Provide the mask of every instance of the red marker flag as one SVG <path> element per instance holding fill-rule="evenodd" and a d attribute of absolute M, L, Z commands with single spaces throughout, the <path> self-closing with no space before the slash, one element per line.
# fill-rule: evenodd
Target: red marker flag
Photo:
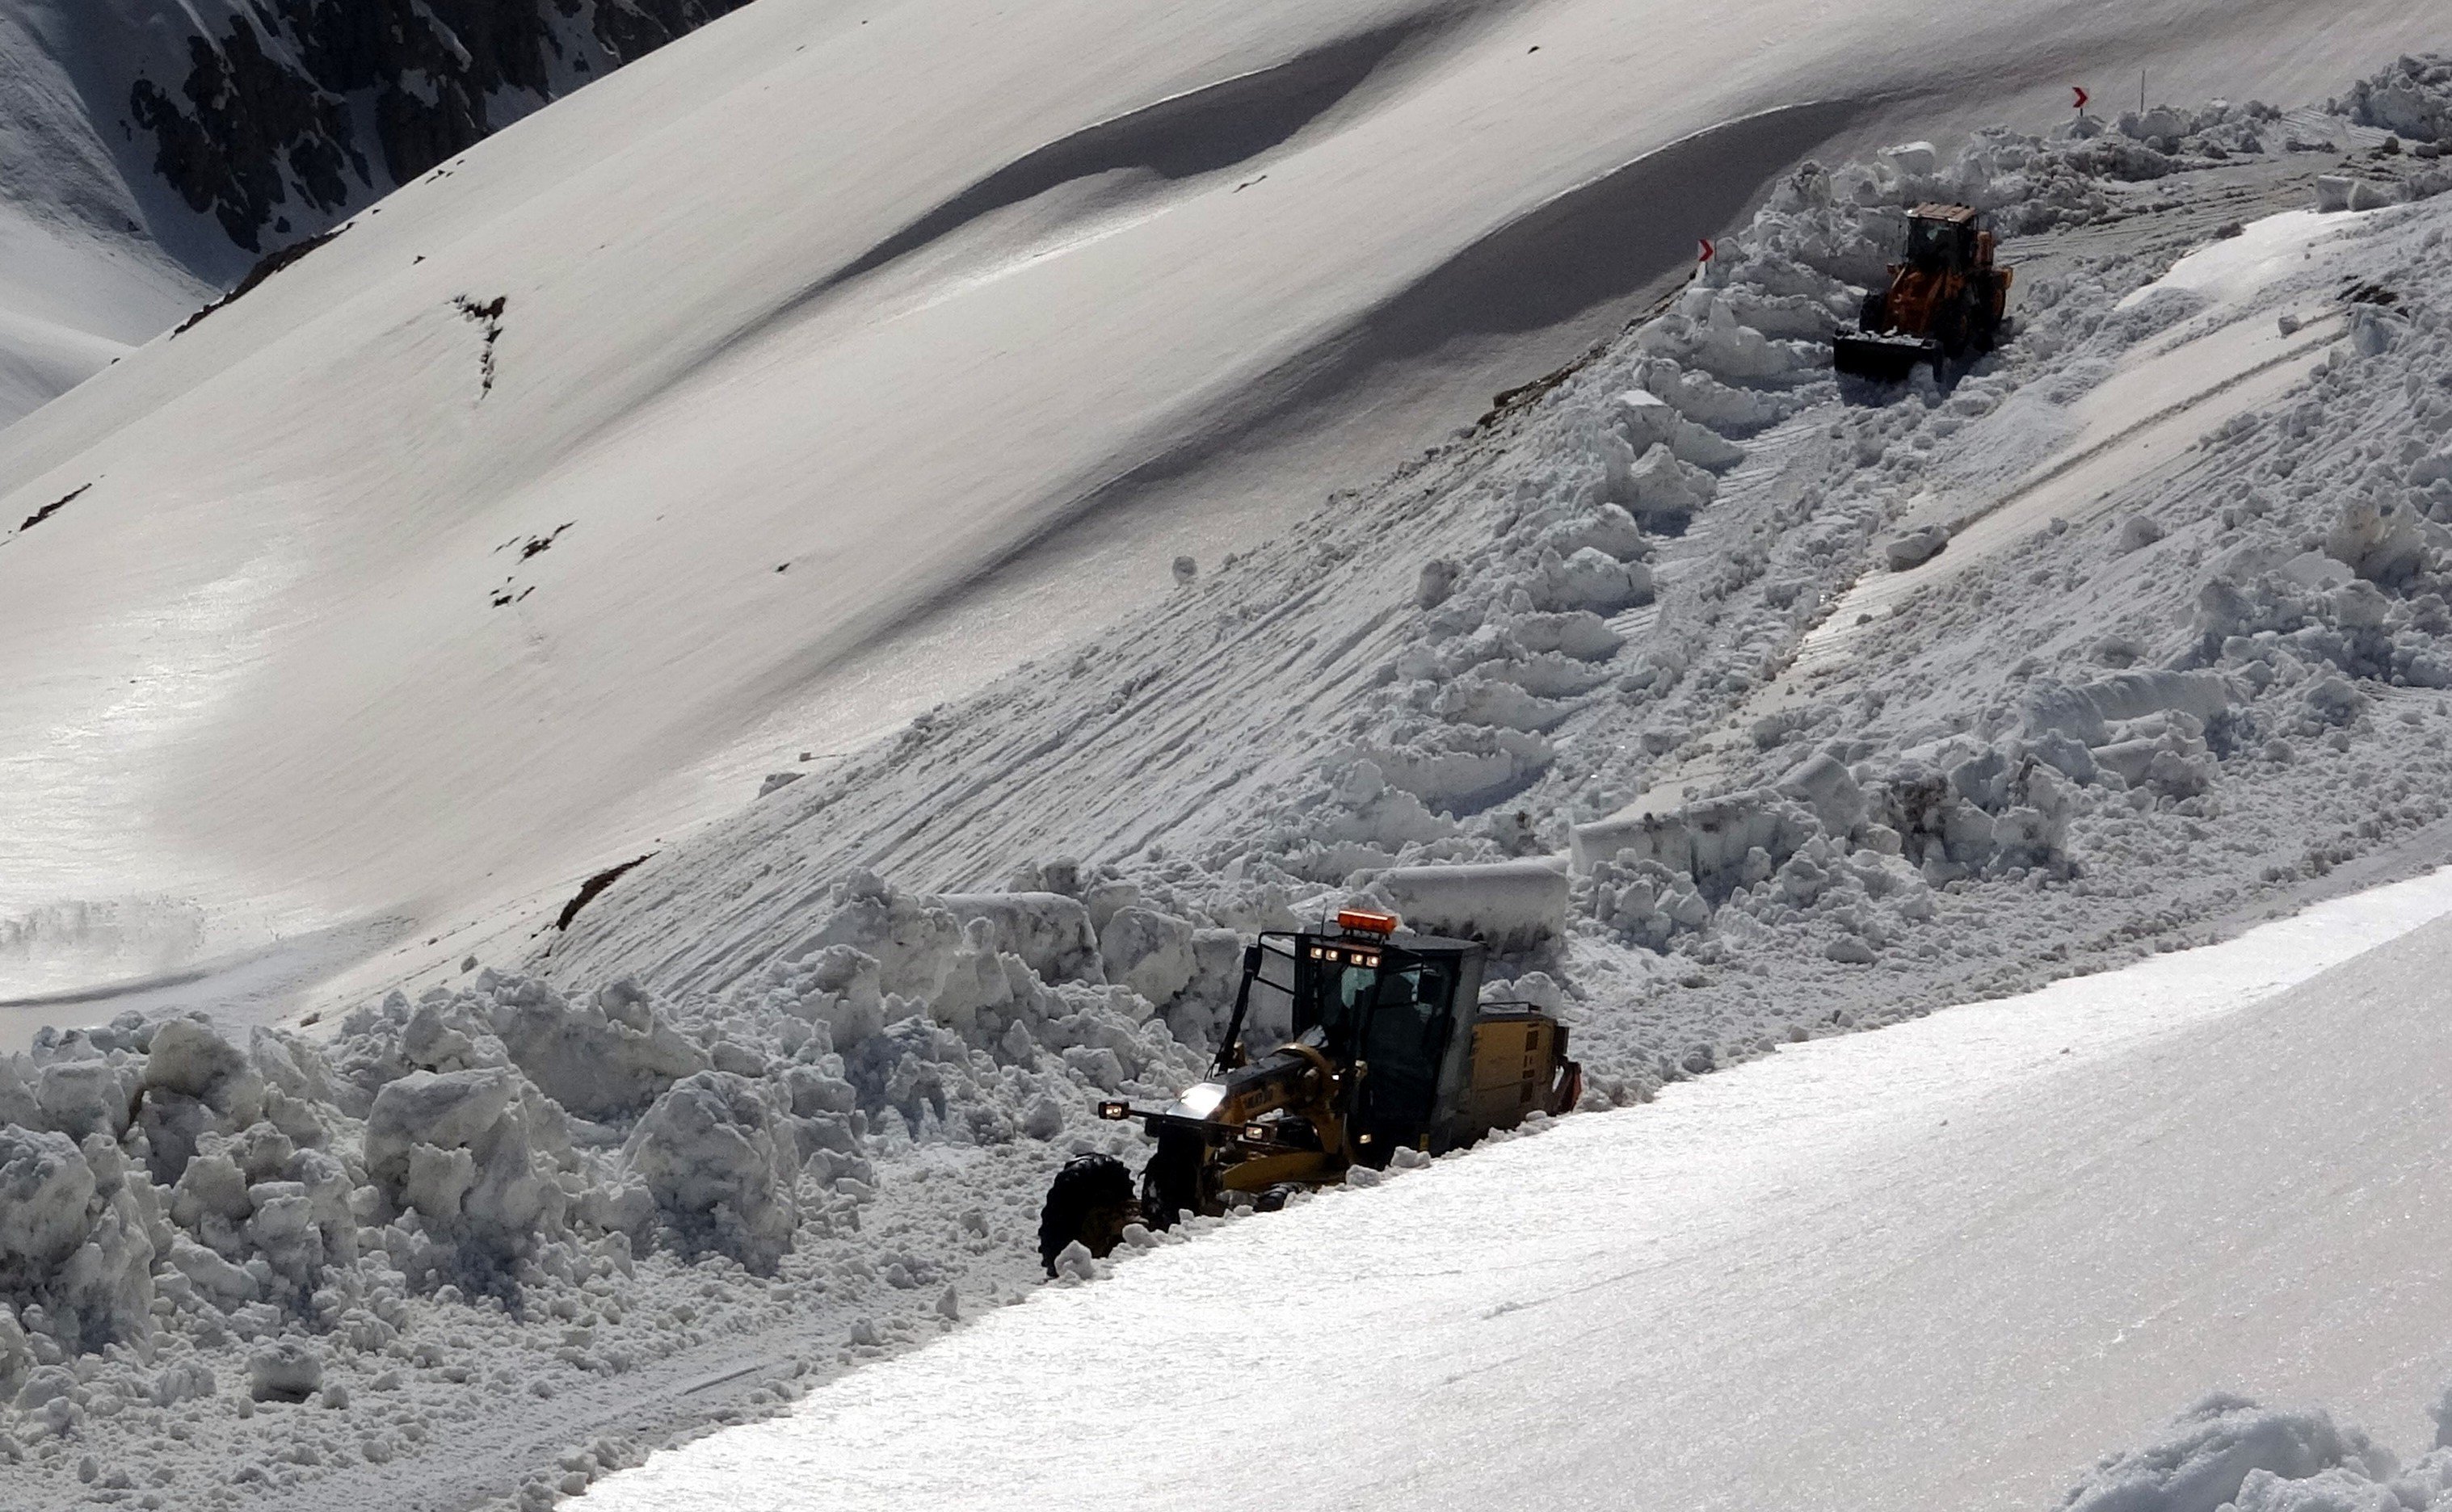
<path fill-rule="evenodd" d="M 2075 108 L 2082 113 L 2090 100 L 2090 94 L 2082 87 L 2072 87 L 2075 94 Z"/>
<path fill-rule="evenodd" d="M 1708 263 L 1713 260 L 1716 254 L 1715 244 L 1710 239 L 1706 238 L 1698 240 L 1699 253 L 1698 262 Z"/>

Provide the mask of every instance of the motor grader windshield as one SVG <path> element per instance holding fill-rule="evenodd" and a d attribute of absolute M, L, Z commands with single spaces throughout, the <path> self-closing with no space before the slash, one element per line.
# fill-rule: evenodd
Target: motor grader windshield
<path fill-rule="evenodd" d="M 1375 1139 L 1412 1141 L 1433 1122 L 1442 1063 L 1453 1036 L 1456 975 L 1453 961 L 1422 957 L 1383 942 L 1304 941 L 1296 957 L 1294 1011 L 1295 1038 L 1361 1067 L 1353 1112 Z"/>
<path fill-rule="evenodd" d="M 1366 1041 L 1378 1037 L 1374 1027 L 1382 1016 L 1404 1020 L 1415 1031 L 1432 1022 L 1444 1022 L 1451 1011 L 1455 984 L 1453 972 L 1435 962 L 1421 960 L 1394 948 L 1374 943 L 1357 946 L 1331 942 L 1306 944 L 1296 955 L 1292 1011 L 1294 1038 L 1317 1031 L 1319 1044 L 1333 1053 L 1349 1056 L 1366 1049 Z"/>

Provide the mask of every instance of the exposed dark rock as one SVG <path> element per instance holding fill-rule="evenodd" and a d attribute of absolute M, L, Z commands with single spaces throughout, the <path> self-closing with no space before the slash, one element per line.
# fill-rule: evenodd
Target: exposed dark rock
<path fill-rule="evenodd" d="M 130 91 L 131 119 L 156 139 L 156 168 L 192 208 L 215 217 L 235 244 L 248 250 L 328 224 L 351 207 L 431 169 L 550 99 L 572 79 L 584 82 L 738 8 L 748 0 L 258 0 L 221 35 L 188 37 L 189 73 L 173 86 L 140 78 Z M 376 141 L 362 142 L 358 121 L 369 118 Z"/>
<path fill-rule="evenodd" d="M 341 234 L 336 228 L 293 244 L 261 258 L 236 286 L 221 298 L 199 309 L 171 332 L 173 337 L 184 334 L 215 312 L 247 294 L 276 273 L 297 262 Z"/>

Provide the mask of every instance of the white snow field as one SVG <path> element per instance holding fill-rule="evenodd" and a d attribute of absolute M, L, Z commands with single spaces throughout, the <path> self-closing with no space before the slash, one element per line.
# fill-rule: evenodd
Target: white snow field
<path fill-rule="evenodd" d="M 1473 1151 L 1116 1262 L 1105 1280 L 1050 1289 L 939 1343 L 822 1386 L 788 1416 L 720 1433 L 598 1483 L 587 1500 L 607 1512 L 692 1509 L 1413 1507 L 2044 1508 L 2098 1456 L 2128 1446 L 2214 1388 L 2296 1408 L 2325 1402 L 2393 1445 L 2432 1447 L 2431 1405 L 2452 1361 L 2441 1303 L 2452 1267 L 2452 1206 L 2439 1181 L 2452 1144 L 2452 871 L 2316 907 L 2234 940 L 1872 1033 L 1821 1041 L 1664 1092 L 1654 1106 L 1566 1121 L 1534 1137 Z M 2231 1492 L 2162 1502 L 2133 1484 L 2093 1505 L 2154 1512 L 2219 1506 Z M 2230 1488 L 2254 1465 L 2304 1477 L 2274 1438 L 2232 1456 Z"/>
<path fill-rule="evenodd" d="M 0 994 L 58 998 L 250 960 L 317 931 L 351 930 L 443 959 L 560 903 L 582 875 L 651 849 L 801 750 L 837 753 L 1168 589 L 1167 562 L 1242 548 L 1480 410 L 1484 395 L 1580 347 L 1803 153 L 1891 121 L 2054 120 L 2073 78 L 2150 69 L 2158 90 L 2305 98 L 2434 28 L 2406 4 L 2021 3 L 1716 7 L 1708 27 L 1670 5 L 1191 4 L 1156 16 L 1096 0 L 1024 8 L 764 0 L 520 123 L 349 222 L 343 235 L 183 335 L 160 340 L 0 436 L 0 913 L 18 917 Z"/>

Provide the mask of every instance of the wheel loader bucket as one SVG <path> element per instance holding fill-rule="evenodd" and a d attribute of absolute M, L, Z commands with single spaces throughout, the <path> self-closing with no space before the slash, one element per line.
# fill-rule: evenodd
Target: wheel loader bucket
<path fill-rule="evenodd" d="M 1900 336 L 1882 336 L 1857 332 L 1841 332 L 1834 342 L 1833 361 L 1836 370 L 1885 383 L 1902 382 L 1909 376 L 1917 363 L 1928 362 L 1938 364 L 1940 349 L 1937 344 L 1928 339 Z"/>

